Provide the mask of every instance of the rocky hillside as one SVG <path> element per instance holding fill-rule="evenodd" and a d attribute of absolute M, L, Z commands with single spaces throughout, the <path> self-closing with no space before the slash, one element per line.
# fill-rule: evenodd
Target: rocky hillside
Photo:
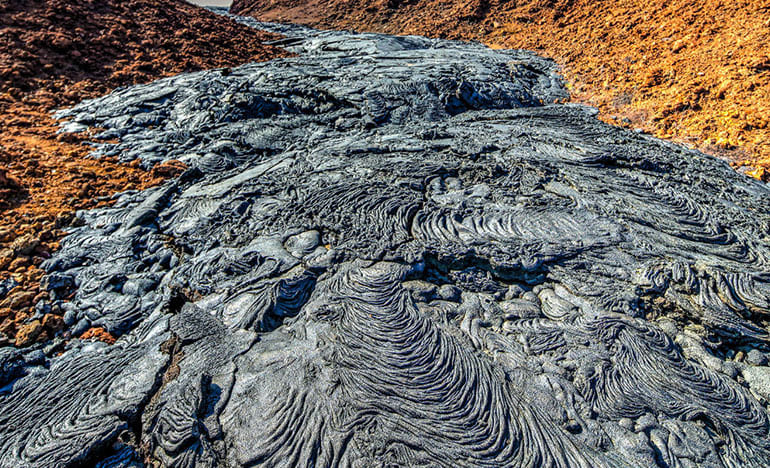
<path fill-rule="evenodd" d="M 0 345 L 7 339 L 21 346 L 51 336 L 60 326 L 59 311 L 37 306 L 48 296 L 37 287 L 42 273 L 37 267 L 58 246 L 61 230 L 73 217 L 73 210 L 110 204 L 110 196 L 119 191 L 145 188 L 178 171 L 181 166 L 172 164 L 148 172 L 137 167 L 117 164 L 109 159 L 97 160 L 85 158 L 91 148 L 80 143 L 88 136 L 56 136 L 57 124 L 50 119 L 49 110 L 105 94 L 116 87 L 146 82 L 180 72 L 237 65 L 252 61 L 265 60 L 286 53 L 261 43 L 276 36 L 258 31 L 180 0 L 5 0 L 0 3 Z"/>
<path fill-rule="evenodd" d="M 266 20 L 282 20 L 324 27 L 416 34 L 449 38 L 476 39 L 493 46 L 532 49 L 557 60 L 570 83 L 573 99 L 598 106 L 604 120 L 627 127 L 642 128 L 659 137 L 672 139 L 729 159 L 755 177 L 767 179 L 770 159 L 770 3 L 764 0 L 655 0 L 644 2 L 625 0 L 594 1 L 590 0 L 476 0 L 447 2 L 438 0 L 234 0 L 232 11 Z"/>

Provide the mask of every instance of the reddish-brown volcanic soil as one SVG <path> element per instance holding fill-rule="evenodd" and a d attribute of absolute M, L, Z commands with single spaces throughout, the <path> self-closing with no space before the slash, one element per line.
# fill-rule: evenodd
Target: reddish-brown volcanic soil
<path fill-rule="evenodd" d="M 37 266 L 55 250 L 66 226 L 72 221 L 74 210 L 110 204 L 109 196 L 119 191 L 149 187 L 180 171 L 180 166 L 172 164 L 146 172 L 134 165 L 122 165 L 109 160 L 87 159 L 89 148 L 83 144 L 84 137 L 56 136 L 57 125 L 50 116 L 50 110 L 103 94 L 119 86 L 146 82 L 180 72 L 231 66 L 286 55 L 285 51 L 261 44 L 264 40 L 276 38 L 179 0 L 0 0 L 0 288 L 10 279 L 19 284 L 0 302 L 0 346 L 6 339 L 20 346 L 49 338 L 63 327 L 57 309 L 39 320 L 29 320 L 35 313 L 35 305 L 47 296 L 38 283 L 43 273 Z M 91 338 L 104 338 L 103 334 L 93 332 Z"/>
<path fill-rule="evenodd" d="M 597 106 L 604 120 L 620 125 L 641 128 L 659 137 L 672 139 L 728 159 L 754 177 L 770 180 L 770 2 L 766 0 L 654 0 L 643 2 L 627 0 L 475 0 L 450 2 L 437 0 L 235 0 L 232 11 L 239 14 L 249 14 L 261 19 L 297 22 L 325 28 L 351 28 L 362 30 L 423 35 L 456 39 L 476 39 L 495 47 L 531 49 L 553 58 L 562 66 L 575 100 Z"/>

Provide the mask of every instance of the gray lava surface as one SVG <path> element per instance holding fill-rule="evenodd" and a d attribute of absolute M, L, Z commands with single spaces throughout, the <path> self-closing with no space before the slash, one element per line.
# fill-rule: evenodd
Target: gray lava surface
<path fill-rule="evenodd" d="M 35 351 L 0 348 L 0 467 L 61 466 L 135 467 L 151 462 L 166 466 L 266 466 L 761 467 L 770 465 L 768 322 L 770 315 L 770 190 L 710 156 L 598 122 L 593 109 L 557 102 L 568 96 L 552 63 L 527 52 L 491 50 L 479 44 L 256 24 L 285 34 L 280 44 L 298 56 L 229 69 L 188 74 L 118 91 L 61 113 L 69 132 L 92 126 L 104 129 L 97 152 L 150 165 L 177 158 L 190 167 L 181 177 L 147 191 L 122 193 L 113 207 L 78 213 L 81 221 L 46 265 L 46 287 L 65 310 L 68 330 L 76 336 L 94 325 L 121 337 L 116 344 L 56 341 Z"/>

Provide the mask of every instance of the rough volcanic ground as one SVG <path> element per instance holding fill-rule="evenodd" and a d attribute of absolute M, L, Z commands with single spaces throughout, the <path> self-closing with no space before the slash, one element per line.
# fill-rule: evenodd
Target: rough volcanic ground
<path fill-rule="evenodd" d="M 317 26 L 452 38 L 476 39 L 493 46 L 534 50 L 558 61 L 570 83 L 573 100 L 598 106 L 603 120 L 627 127 L 642 128 L 659 137 L 676 140 L 730 160 L 753 176 L 768 181 L 770 164 L 770 4 L 765 0 L 657 0 L 649 1 L 535 0 L 513 1 L 485 0 L 458 1 L 422 0 L 328 0 L 234 0 L 233 13 L 249 14 L 261 19 L 288 21 Z"/>
<path fill-rule="evenodd" d="M 97 326 L 120 338 L 113 344 L 57 341 L 25 350 L 0 348 L 0 466 L 136 466 L 144 462 L 172 466 L 556 466 L 765 467 L 770 463 L 770 368 L 768 362 L 770 192 L 764 184 L 738 174 L 720 159 L 598 121 L 591 107 L 555 103 L 567 95 L 551 63 L 528 52 L 490 50 L 481 45 L 419 38 L 322 32 L 274 26 L 297 57 L 185 75 L 118 91 L 60 114 L 74 132 L 90 126 L 104 129 L 101 153 L 152 164 L 179 159 L 189 168 L 178 178 L 141 192 L 124 192 L 113 206 L 78 213 L 80 223 L 45 264 L 47 288 L 74 335 Z"/>
<path fill-rule="evenodd" d="M 179 172 L 179 165 L 171 163 L 152 172 L 116 163 L 111 159 L 92 160 L 85 157 L 91 151 L 81 143 L 88 137 L 56 136 L 57 125 L 49 115 L 49 110 L 103 94 L 117 87 L 144 82 L 185 71 L 223 67 L 284 55 L 282 51 L 261 43 L 275 36 L 246 27 L 208 11 L 177 0 L 113 0 L 107 1 L 14 0 L 0 2 L 0 344 L 8 340 L 21 346 L 49 338 L 62 328 L 61 311 L 46 306 L 47 293 L 40 290 L 38 282 L 43 272 L 36 267 L 57 247 L 63 228 L 71 222 L 75 210 L 111 204 L 111 194 L 130 189 L 141 189 L 157 184 L 164 178 Z"/>

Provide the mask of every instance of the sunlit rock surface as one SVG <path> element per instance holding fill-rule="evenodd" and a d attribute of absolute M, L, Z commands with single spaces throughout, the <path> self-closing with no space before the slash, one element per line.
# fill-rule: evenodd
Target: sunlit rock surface
<path fill-rule="evenodd" d="M 114 207 L 80 213 L 82 222 L 47 264 L 49 290 L 66 302 L 68 329 L 76 334 L 97 325 L 122 338 L 113 346 L 71 341 L 61 353 L 0 350 L 0 466 L 139 466 L 153 460 L 165 466 L 562 466 L 761 467 L 770 464 L 768 343 L 770 190 L 738 174 L 718 159 L 598 122 L 591 109 L 556 102 L 567 95 L 550 62 L 525 52 L 490 50 L 480 45 L 417 38 L 325 32 L 261 24 L 286 35 L 281 44 L 299 56 L 236 68 L 184 75 L 119 91 L 62 113 L 69 131 L 91 126 L 105 129 L 98 152 L 149 165 L 178 158 L 191 168 L 180 178 L 145 192 L 122 194 Z"/>

